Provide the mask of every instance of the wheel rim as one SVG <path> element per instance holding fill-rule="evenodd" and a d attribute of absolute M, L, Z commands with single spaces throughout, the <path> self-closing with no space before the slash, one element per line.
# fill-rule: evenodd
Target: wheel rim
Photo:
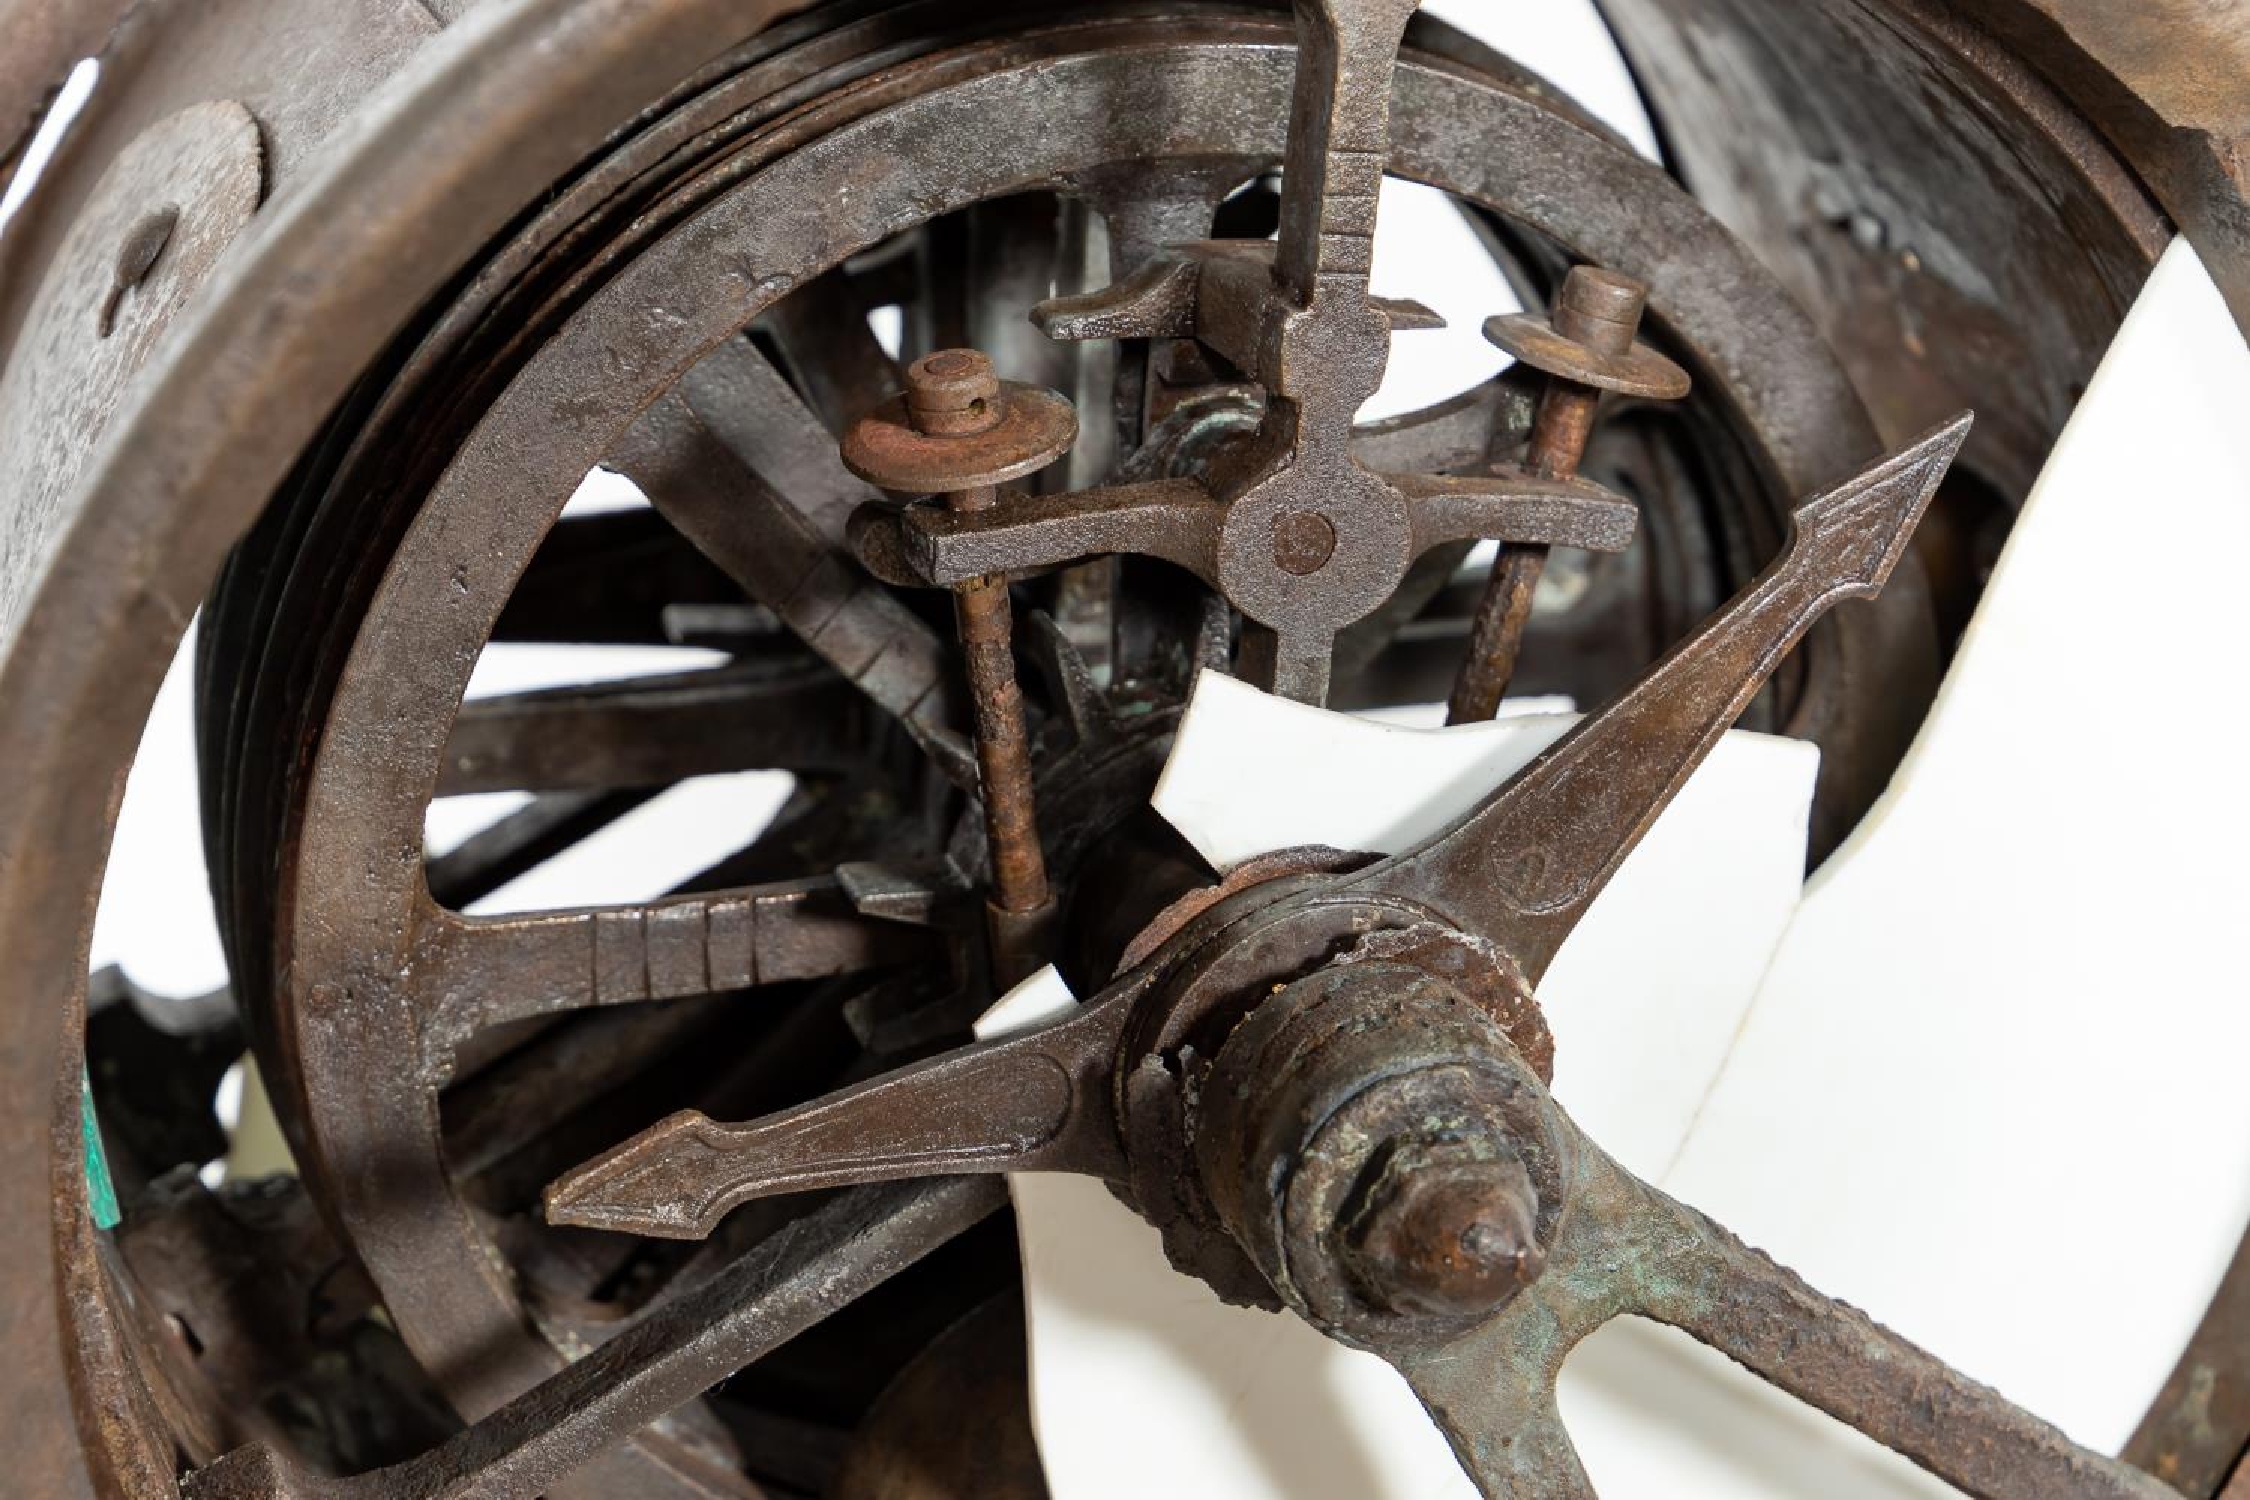
<path fill-rule="evenodd" d="M 275 1074 L 285 1079 L 301 1068 L 304 1079 L 293 1087 L 305 1100 L 309 1161 L 364 1159 L 371 1138 L 385 1142 L 384 1160 L 410 1155 L 422 1162 L 407 1200 L 447 1205 L 417 1216 L 398 1213 L 401 1178 L 387 1179 L 379 1202 L 355 1210 L 349 1186 L 342 1189 L 343 1217 L 363 1233 L 362 1250 L 395 1297 L 416 1296 L 428 1317 L 402 1311 L 400 1320 L 428 1366 L 441 1372 L 472 1411 L 487 1408 L 551 1369 L 557 1356 L 519 1334 L 525 1318 L 506 1279 L 497 1279 L 487 1237 L 444 1188 L 435 1120 L 428 1112 L 433 1093 L 368 1089 L 352 1097 L 353 1080 L 374 1081 L 360 1060 L 407 1044 L 415 1010 L 366 957 L 388 945 L 401 976 L 414 972 L 416 949 L 428 960 L 430 935 L 448 925 L 411 891 L 392 885 L 379 898 L 363 886 L 363 910 L 392 913 L 376 920 L 385 937 L 372 945 L 373 929 L 318 931 L 330 924 L 320 917 L 309 943 L 288 950 L 281 970 L 302 975 L 350 975 L 351 1012 L 363 1022 L 349 1036 L 323 1032 L 314 1017 L 337 1014 L 343 995 L 332 978 L 277 1000 L 283 1051 Z M 353 724 L 385 723 L 389 747 L 379 768 L 353 765 L 334 752 L 324 752 L 301 824 L 311 832 L 295 884 L 301 892 L 329 888 L 342 870 L 366 870 L 371 849 L 396 839 L 405 818 L 418 828 L 421 807 L 437 784 L 434 762 L 425 760 L 402 776 L 403 727 L 413 715 L 436 709 L 411 736 L 424 747 L 444 748 L 449 706 L 458 700 L 464 677 L 436 681 L 425 671 L 402 677 L 402 660 L 442 658 L 465 665 L 474 643 L 492 628 L 514 577 L 571 487 L 558 477 L 576 465 L 579 454 L 566 451 L 569 435 L 549 428 L 510 426 L 509 398 L 505 398 L 466 441 L 449 480 L 441 480 L 425 516 L 450 514 L 454 520 L 417 523 L 392 567 L 371 619 L 434 618 L 434 607 L 459 611 L 458 569 L 443 568 L 452 596 L 413 597 L 435 555 L 414 550 L 419 540 L 426 546 L 469 513 L 460 504 L 472 484 L 481 491 L 476 513 L 511 531 L 498 550 L 503 559 L 490 575 L 469 579 L 467 606 L 485 616 L 449 645 L 434 647 L 428 639 L 389 657 L 383 639 L 363 637 L 346 681 L 371 686 L 325 726 L 329 744 L 351 744 L 363 731 Z M 954 58 L 932 65 L 929 92 L 894 101 L 882 114 L 861 114 L 866 102 L 850 100 L 837 113 L 853 121 L 823 133 L 794 116 L 786 141 L 818 140 L 801 155 L 781 157 L 668 241 L 658 242 L 622 268 L 515 378 L 515 391 L 540 391 L 540 404 L 607 399 L 604 392 L 584 382 L 575 396 L 563 396 L 556 380 L 571 381 L 571 366 L 588 367 L 561 344 L 574 337 L 615 337 L 578 332 L 599 327 L 595 316 L 606 303 L 648 305 L 648 292 L 635 299 L 634 289 L 666 276 L 681 292 L 657 303 L 692 308 L 701 332 L 674 329 L 669 347 L 641 350 L 643 356 L 683 365 L 687 355 L 750 321 L 761 308 L 752 298 L 722 307 L 701 293 L 705 269 L 679 244 L 696 238 L 704 221 L 725 219 L 736 236 L 750 232 L 744 226 L 775 223 L 770 204 L 807 196 L 788 176 L 853 170 L 815 159 L 821 145 L 844 139 L 838 151 L 860 161 L 879 159 L 913 138 L 947 139 L 947 129 L 927 123 L 927 114 L 950 115 L 958 129 L 1016 89 L 1043 86 L 1059 101 L 1097 98 L 1121 85 L 1122 73 L 1104 77 L 1102 58 L 1122 56 L 1137 41 L 1130 25 L 1111 28 L 1122 47 L 1073 46 L 1074 38 L 1034 48 L 1047 56 L 1022 56 L 1020 42 L 970 64 Z M 1140 73 L 1171 67 L 1172 86 L 1155 85 L 1164 96 L 1263 100 L 1273 152 L 1277 152 L 1288 59 L 1275 34 L 1253 25 L 1245 41 L 1182 45 L 1175 32 L 1159 42 L 1138 40 Z M 988 176 L 959 188 L 959 202 L 990 198 L 1001 192 L 1045 186 L 1110 160 L 1150 152 L 1150 142 L 1116 139 L 1111 122 L 1068 117 L 1028 159 L 988 154 L 981 163 Z M 1503 210 L 1554 191 L 1558 184 L 1537 176 L 1466 181 L 1439 169 L 1445 153 L 1461 153 L 1461 135 L 1441 129 L 1402 133 L 1405 176 L 1431 178 Z M 1857 430 L 1851 420 L 1814 424 L 1787 407 L 1803 399 L 1797 391 L 1784 403 L 1769 389 L 1762 404 L 1785 408 L 1769 462 L 1788 473 L 1831 461 Z M 870 245 L 905 212 L 928 212 L 933 205 L 894 206 L 871 194 L 857 232 L 828 220 L 811 259 L 795 262 L 786 279 L 798 284 Z M 1723 352 L 1730 340 L 1792 338 L 1787 329 L 1742 330 L 1722 308 L 1710 304 L 1679 309 L 1678 321 L 1693 325 L 1712 364 L 1731 367 L 1741 361 Z M 1405 120 L 1458 118 L 1460 85 L 1446 73 L 1429 68 L 1413 75 L 1428 96 Z M 723 258 L 744 264 L 765 264 L 771 255 L 804 255 L 808 234 L 769 230 L 762 253 L 755 239 L 729 244 Z M 1241 121 L 1239 104 L 1219 118 L 1174 119 L 1165 127 L 1168 138 L 1193 143 L 1206 135 L 1221 141 Z M 1556 115 L 1497 89 L 1491 95 L 1506 124 L 1520 128 L 1532 120 L 1554 132 Z M 1681 205 L 1659 232 L 1692 231 L 1707 245 L 1723 245 L 1724 239 Z M 1651 195 L 1652 172 L 1615 152 L 1610 170 L 1634 183 L 1642 201 Z M 1587 133 L 1567 125 L 1547 153 L 1533 153 L 1559 171 L 1564 144 L 1597 144 Z M 1622 212 L 1594 236 L 1649 235 Z M 470 473 L 491 481 L 504 471 L 519 500 L 498 503 L 494 487 L 466 479 Z M 394 1240 L 401 1222 L 418 1216 L 425 1222 L 405 1244 Z M 671 372 L 652 372 L 634 391 L 658 390 Z M 494 1361 L 489 1368 L 463 1368 L 463 1350 Z M 365 1027 L 367 1016 L 389 1010 L 395 1026 Z M 1801 359 L 1818 359 L 1802 333 L 1794 335 Z M 1738 278 L 1754 275 L 1738 256 L 1729 273 Z M 412 1042 L 437 1066 L 425 1033 Z M 348 779 L 373 769 L 382 786 Z M 597 440 L 585 446 L 597 462 L 608 448 Z M 444 1234 L 427 1234 L 431 1219 L 451 1225 Z M 1232 166 L 1228 174 L 1254 175 L 1256 157 L 1248 167 Z M 535 464 L 549 465 L 543 479 L 526 477 Z M 367 813 L 378 801 L 390 811 L 380 819 Z M 1538 227 L 1575 233 L 1575 227 L 1549 222 Z M 627 409 L 646 396 L 626 394 L 620 404 Z M 349 1183 L 350 1172 L 330 1170 L 324 1175 Z M 422 1142 L 409 1153 L 398 1150 L 406 1139 Z M 1595 253 L 1617 254 L 1616 245 L 1598 245 Z M 603 368 L 617 370 L 616 358 L 603 358 Z M 354 955 L 343 969 L 335 965 L 346 952 Z M 1222 70 L 1214 88 L 1210 74 Z M 1036 84 L 1024 82 L 1037 69 Z"/>

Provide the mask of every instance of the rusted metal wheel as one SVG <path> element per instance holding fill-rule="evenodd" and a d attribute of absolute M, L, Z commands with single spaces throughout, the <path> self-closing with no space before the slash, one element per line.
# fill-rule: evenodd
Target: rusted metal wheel
<path fill-rule="evenodd" d="M 130 14 L 1 5 L 0 108 L 35 110 L 64 62 L 101 51 L 95 98 L 0 246 L 0 458 L 25 481 L 0 542 L 0 751 L 18 778 L 0 822 L 0 944 L 17 957 L 0 1023 L 15 1130 L 0 1274 L 26 1494 L 188 1496 L 1040 1494 L 1025 1418 L 1014 1256 L 995 1172 L 1026 1164 L 1103 1176 L 1159 1223 L 1180 1266 L 1394 1360 L 1489 1495 L 1586 1492 L 1550 1404 L 1540 1336 L 1617 1310 L 1544 1269 L 1632 1244 L 1641 1303 L 1977 1493 L 2160 1494 L 1749 1254 L 1723 1230 L 1629 1177 L 1553 1110 L 1533 985 L 1567 926 L 1718 731 L 1739 717 L 1822 745 L 1816 852 L 1851 830 L 1904 752 L 1979 584 L 1974 558 L 2014 509 L 2175 223 L 2250 309 L 2232 106 L 2176 78 L 2250 80 L 2225 18 L 2117 21 L 2053 0 L 1936 13 L 1915 1 L 1616 0 L 1608 9 L 1672 153 L 1656 166 L 1539 80 L 1407 4 L 837 3 L 148 7 Z M 1461 834 L 1385 864 L 1309 855 L 1219 883 L 1154 829 L 1145 805 L 1198 669 L 1353 708 L 1439 699 L 1498 630 L 1515 688 L 1597 702 L 1586 761 L 1632 767 L 1597 797 L 1560 761 L 1500 794 Z M 116 784 L 168 653 L 196 607 L 204 819 L 233 988 L 192 1025 L 151 1028 L 129 997 L 87 993 L 85 945 Z M 1502 336 L 1528 362 L 1438 407 L 1353 429 L 1367 354 L 1419 313 L 1367 298 L 1350 173 L 1384 171 L 1449 195 L 1532 310 Z M 479 903 L 680 783 L 743 770 L 787 773 L 788 798 L 725 859 L 648 903 L 491 916 Z M 2217 1495 L 2250 1433 L 2231 1286 L 2130 1457 L 2187 1495 Z M 248 1041 L 302 1180 L 203 1189 L 209 1075 Z M 472 696 L 470 675 L 493 645 L 704 647 L 721 665 L 617 682 Z M 1091 1003 L 1069 1038 L 955 1050 L 1006 983 L 1052 958 Z M 97 1229 L 87 1197 L 80 1077 L 91 1059 L 124 1219 Z M 1475 1141 L 1406 1139 L 1433 1095 L 1361 1087 L 1407 1066 L 1442 1072 Z M 506 792 L 519 804 L 456 849 L 427 850 L 432 799 Z M 1362 1112 L 1379 1163 L 1288 1124 L 1299 1096 Z M 1507 1256 L 1432 1265 L 1424 1241 L 1462 1214 L 1506 1229 Z M 1402 1060 L 1333 1041 L 1338 1022 L 1418 1026 L 1442 1053 Z M 1204 1119 L 1136 1066 L 1246 1080 Z M 1511 1407 L 1432 1352 L 1467 1341 L 1523 1383 Z M 1939 1416 L 1853 1383 L 1865 1360 L 1912 1369 Z M 647 507 L 565 511 L 593 471 L 629 478 Z M 1540 562 L 1558 545 L 1593 559 L 1524 624 Z M 993 1441 L 967 1454 L 935 1404 L 966 1388 Z M 1514 839 L 1541 856 L 1497 877 L 1461 839 Z M 1490 589 L 1462 566 L 1476 537 L 1504 543 Z M 1872 468 L 1972 400 L 1980 419 Z M 1708 37 L 1735 38 L 1739 67 L 1702 66 Z M 1891 171 L 1942 151 L 1955 173 Z"/>

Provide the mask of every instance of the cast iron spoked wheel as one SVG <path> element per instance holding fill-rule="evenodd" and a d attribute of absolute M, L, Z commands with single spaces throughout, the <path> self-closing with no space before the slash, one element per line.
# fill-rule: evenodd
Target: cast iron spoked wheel
<path fill-rule="evenodd" d="M 1878 790 L 1929 692 L 1938 650 L 1907 539 L 1961 438 L 1949 427 L 1886 463 L 1854 388 L 1787 293 L 1671 179 L 1516 71 L 1433 24 L 1408 35 L 1387 119 L 1348 83 L 1395 51 L 1404 7 L 1385 39 L 1342 27 L 1343 85 L 1323 96 L 1286 19 L 1252 7 L 1039 10 L 1036 26 L 935 6 L 841 6 L 771 35 L 555 192 L 369 375 L 233 563 L 209 609 L 201 663 L 208 827 L 238 998 L 305 1178 L 420 1364 L 470 1428 L 432 1451 L 349 1482 L 315 1478 L 264 1431 L 192 1411 L 190 1495 L 794 1493 L 829 1483 L 844 1429 L 920 1347 L 1008 1287 L 997 1171 L 1034 1166 L 1103 1176 L 1161 1224 L 1182 1267 L 1387 1356 L 1408 1375 L 1486 1494 L 1584 1494 L 1550 1391 L 1570 1344 L 1621 1311 L 1672 1321 L 1975 1493 L 2157 1493 L 1817 1294 L 1618 1168 L 1553 1105 L 1533 986 L 1572 922 L 1717 735 L 1747 713 L 1823 744 L 1822 841 L 1833 842 Z M 1535 619 L 1518 683 L 1612 705 L 1453 833 L 1399 860 L 1233 889 L 1186 921 L 1146 925 L 1211 877 L 1150 840 L 1144 804 L 1196 671 L 1217 667 L 1316 697 L 1301 629 L 1333 634 L 1337 701 L 1419 702 L 1461 544 L 1482 534 L 1528 549 L 1595 538 L 1608 482 L 1638 502 L 1646 542 L 1576 609 Z M 1362 373 L 1370 325 L 1347 183 L 1387 143 L 1389 171 L 1454 195 L 1538 297 L 1581 261 L 1649 283 L 1652 339 L 1696 381 L 1685 403 L 1616 408 L 1578 465 L 1539 461 L 1543 387 L 1523 368 L 1431 411 L 1351 432 L 1361 390 L 1305 376 L 1307 347 Z M 1005 561 L 975 565 L 978 529 L 879 504 L 836 447 L 903 379 L 866 315 L 897 304 L 908 357 L 961 344 L 1079 400 L 1082 441 L 1039 485 L 1055 519 L 1097 483 L 1142 530 L 1097 546 L 1004 500 L 983 535 Z M 790 800 L 733 855 L 649 904 L 495 917 L 468 909 L 679 782 L 741 769 L 789 772 Z M 1014 571 L 1039 836 L 1059 913 L 1015 928 L 992 919 L 990 702 L 966 690 L 942 587 Z M 1182 558 L 1179 536 L 1280 494 L 1325 430 L 1321 464 L 1427 524 L 1368 609 L 1329 612 L 1366 529 L 1311 509 L 1332 548 L 1263 593 L 1216 532 L 1210 560 Z M 463 703 L 478 657 L 490 642 L 717 646 L 719 668 Z M 1076 1021 L 1017 1041 L 952 1051 L 1019 966 L 1006 932 L 1094 996 Z M 424 857 L 431 799 L 504 790 L 530 800 L 454 852 Z M 561 516 L 593 467 L 629 476 L 649 509 Z M 1286 159 L 1278 251 L 1260 249 L 1259 189 Z M 1175 253 L 1231 226 L 1232 248 Z"/>

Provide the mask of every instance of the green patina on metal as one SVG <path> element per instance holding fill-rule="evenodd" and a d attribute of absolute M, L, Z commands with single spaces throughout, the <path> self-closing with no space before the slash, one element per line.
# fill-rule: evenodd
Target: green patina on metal
<path fill-rule="evenodd" d="M 90 1213 L 97 1227 L 106 1230 L 116 1227 L 122 1216 L 100 1135 L 89 1082 L 82 1075 L 81 1112 L 83 1143 Z"/>

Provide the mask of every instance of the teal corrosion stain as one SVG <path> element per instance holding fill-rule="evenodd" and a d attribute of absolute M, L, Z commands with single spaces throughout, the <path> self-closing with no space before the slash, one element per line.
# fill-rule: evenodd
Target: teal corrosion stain
<path fill-rule="evenodd" d="M 121 1223 L 122 1215 L 99 1132 L 89 1081 L 82 1076 L 81 1109 L 83 1143 L 90 1213 L 97 1228 L 108 1231 Z"/>

